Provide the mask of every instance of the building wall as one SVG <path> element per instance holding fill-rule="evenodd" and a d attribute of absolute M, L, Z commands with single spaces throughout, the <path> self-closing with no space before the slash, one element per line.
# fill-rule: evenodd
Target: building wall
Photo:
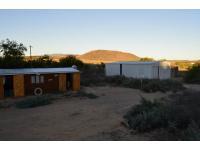
<path fill-rule="evenodd" d="M 67 78 L 66 74 L 59 74 L 59 91 L 64 92 L 66 91 L 66 78 Z"/>
<path fill-rule="evenodd" d="M 24 75 L 14 75 L 13 78 L 13 83 L 14 97 L 19 97 L 24 96 Z"/>
<path fill-rule="evenodd" d="M 0 98 L 1 100 L 4 96 L 4 89 L 3 80 L 3 76 L 0 76 Z"/>
<path fill-rule="evenodd" d="M 127 77 L 139 78 L 152 79 L 167 79 L 171 78 L 171 70 L 169 66 L 167 64 L 155 62 L 156 63 L 146 64 L 139 64 L 141 63 L 136 64 L 132 64 L 122 63 L 122 75 L 126 76 Z M 109 64 L 106 64 L 106 75 L 109 76 L 120 75 L 120 63 L 113 63 Z"/>
<path fill-rule="evenodd" d="M 106 75 L 109 76 L 120 75 L 120 64 L 106 64 L 105 67 Z"/>
<path fill-rule="evenodd" d="M 171 69 L 167 67 L 160 66 L 159 71 L 159 79 L 170 79 L 171 77 Z"/>
<path fill-rule="evenodd" d="M 77 91 L 80 90 L 80 74 L 78 71 L 77 73 L 73 73 L 72 78 L 72 89 L 73 91 Z"/>
<path fill-rule="evenodd" d="M 150 79 L 154 78 L 154 71 L 155 67 L 154 69 L 153 65 L 151 65 L 147 64 L 149 65 L 140 64 L 136 65 L 128 64 L 122 64 L 122 74 L 127 77 L 140 78 Z"/>
<path fill-rule="evenodd" d="M 34 95 L 34 91 L 36 88 L 40 88 L 42 89 L 44 94 L 47 93 L 51 93 L 59 91 L 63 91 L 62 92 L 66 91 L 66 87 L 67 83 L 66 84 L 67 78 L 67 74 L 43 74 L 40 76 L 44 76 L 44 82 L 42 83 L 32 83 L 31 78 L 33 76 L 37 76 L 34 74 L 32 75 L 14 75 L 13 78 L 13 83 L 14 97 L 16 97 L 28 95 Z M 72 73 L 72 89 L 73 91 L 77 91 L 80 90 L 80 73 L 78 72 L 76 73 Z M 2 76 L 0 76 L 0 98 L 4 98 L 4 85 L 3 81 L 4 77 Z"/>
<path fill-rule="evenodd" d="M 34 93 L 35 88 L 39 87 L 40 88 L 43 90 L 43 93 L 49 93 L 59 91 L 59 74 L 42 74 L 44 77 L 44 83 L 41 83 L 37 84 L 39 83 L 32 84 L 31 81 L 31 76 L 33 75 L 24 75 L 25 89 L 25 95 L 33 95 Z"/>

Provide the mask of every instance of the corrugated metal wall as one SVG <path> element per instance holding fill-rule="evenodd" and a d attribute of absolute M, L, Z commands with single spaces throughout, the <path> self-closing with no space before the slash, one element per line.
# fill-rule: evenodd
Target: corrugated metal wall
<path fill-rule="evenodd" d="M 106 75 L 109 76 L 120 75 L 120 64 L 116 64 L 112 63 L 114 64 L 106 64 L 105 68 L 106 70 Z"/>
<path fill-rule="evenodd" d="M 159 63 L 160 62 L 157 62 L 153 63 L 140 63 L 136 64 L 126 63 L 114 63 L 106 64 L 106 68 L 105 66 L 106 71 L 106 75 L 109 76 L 120 75 L 120 64 L 122 64 L 122 75 L 126 76 L 127 77 L 139 78 L 152 79 L 167 79 L 171 78 L 171 71 L 170 67 L 165 64 Z"/>
<path fill-rule="evenodd" d="M 124 76 L 136 78 L 143 78 L 150 79 L 155 78 L 153 73 L 154 73 L 153 69 L 156 69 L 152 67 L 154 66 L 147 64 L 149 65 L 143 64 L 134 65 L 132 64 L 123 64 L 122 67 L 123 65 L 122 70 L 122 72 Z"/>

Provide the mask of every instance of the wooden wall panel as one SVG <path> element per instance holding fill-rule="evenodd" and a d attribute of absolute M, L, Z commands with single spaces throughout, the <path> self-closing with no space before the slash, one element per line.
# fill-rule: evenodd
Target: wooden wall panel
<path fill-rule="evenodd" d="M 32 83 L 31 80 L 31 76 L 35 76 L 35 74 L 31 75 L 27 74 L 28 75 L 24 75 L 25 89 L 25 95 L 34 95 L 34 92 L 35 88 L 39 88 L 38 87 L 42 89 L 43 90 L 43 94 L 48 93 L 53 93 L 59 91 L 59 74 L 43 74 L 39 75 L 44 77 L 44 83 Z"/>
<path fill-rule="evenodd" d="M 14 75 L 13 78 L 13 84 L 14 96 L 17 97 L 24 96 L 24 75 Z"/>
<path fill-rule="evenodd" d="M 3 80 L 3 76 L 0 76 L 0 99 L 4 98 L 4 89 Z"/>
<path fill-rule="evenodd" d="M 59 74 L 59 91 L 64 92 L 66 91 L 66 77 L 67 79 L 66 74 Z"/>
<path fill-rule="evenodd" d="M 79 72 L 77 73 L 73 73 L 72 77 L 72 81 L 73 83 L 72 82 L 73 86 L 72 84 L 72 90 L 75 91 L 79 91 L 80 89 L 80 73 Z"/>

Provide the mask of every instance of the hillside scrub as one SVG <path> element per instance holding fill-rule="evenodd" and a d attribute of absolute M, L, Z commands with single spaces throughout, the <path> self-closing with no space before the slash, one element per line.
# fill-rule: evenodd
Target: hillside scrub
<path fill-rule="evenodd" d="M 149 79 L 142 79 L 127 78 L 123 76 L 114 76 L 112 77 L 107 77 L 105 78 L 105 82 L 111 85 L 115 86 L 119 86 L 136 89 L 140 89 L 145 92 L 150 93 L 160 91 L 160 92 L 164 92 L 171 91 L 176 92 L 184 89 L 183 85 L 179 82 L 174 80 L 167 80 Z"/>
<path fill-rule="evenodd" d="M 107 85 L 114 86 L 118 86 L 136 89 L 140 89 L 143 91 L 148 93 L 160 91 L 163 92 L 171 91 L 176 92 L 185 89 L 182 84 L 183 83 L 173 80 L 169 80 L 147 79 L 140 79 L 128 78 L 124 76 L 105 76 L 104 68 L 104 64 L 100 64 L 102 65 L 85 65 L 83 69 L 81 71 L 81 85 L 86 86 L 103 86 Z"/>
<path fill-rule="evenodd" d="M 197 64 L 193 65 L 193 66 L 189 68 L 188 72 L 186 73 L 185 80 L 187 83 L 192 83 L 196 84 L 194 83 L 200 84 L 200 64 Z"/>
<path fill-rule="evenodd" d="M 92 85 L 98 86 L 102 86 L 106 85 L 105 82 L 105 78 L 106 78 L 104 70 L 105 65 L 103 63 L 98 65 L 92 64 L 85 64 L 81 70 L 80 69 L 81 75 L 81 85 L 88 86 L 94 86 Z"/>
<path fill-rule="evenodd" d="M 186 91 L 181 94 L 175 94 L 171 95 L 168 99 L 164 99 L 156 100 L 152 102 L 142 98 L 141 103 L 132 107 L 131 109 L 124 117 L 128 124 L 129 128 L 141 133 L 146 132 L 150 132 L 154 131 L 154 136 L 155 140 L 200 140 L 200 108 L 199 110 L 200 104 L 200 92 Z"/>

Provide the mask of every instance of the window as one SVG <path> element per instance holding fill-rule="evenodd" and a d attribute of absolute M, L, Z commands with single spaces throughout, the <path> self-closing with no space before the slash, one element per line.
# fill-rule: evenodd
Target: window
<path fill-rule="evenodd" d="M 44 76 L 40 76 L 40 83 L 44 83 Z"/>
<path fill-rule="evenodd" d="M 34 84 L 35 82 L 35 76 L 31 76 L 31 83 Z"/>
<path fill-rule="evenodd" d="M 31 77 L 31 83 L 34 84 L 44 83 L 44 76 L 38 75 L 34 75 L 32 76 Z"/>
<path fill-rule="evenodd" d="M 36 76 L 36 82 L 37 84 L 40 83 L 40 78 L 39 77 L 41 76 L 37 75 Z"/>

